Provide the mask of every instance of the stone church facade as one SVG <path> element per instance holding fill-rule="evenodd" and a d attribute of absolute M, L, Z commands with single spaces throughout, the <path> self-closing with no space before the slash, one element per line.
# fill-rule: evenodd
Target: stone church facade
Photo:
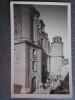
<path fill-rule="evenodd" d="M 41 88 L 42 82 L 42 64 L 46 65 L 46 66 L 49 65 L 49 47 L 50 43 L 49 42 L 48 35 L 49 34 L 45 33 L 44 28 L 45 26 L 42 20 L 39 20 L 40 13 L 32 6 L 20 5 L 14 5 L 14 26 L 15 24 L 14 31 L 14 60 L 15 58 L 14 63 L 14 93 L 27 93 L 31 91 L 32 92 L 33 92 L 38 89 Z M 45 69 L 49 71 L 49 67 L 49 66 L 48 67 L 48 68 Z M 44 52 L 44 56 L 43 54 Z"/>

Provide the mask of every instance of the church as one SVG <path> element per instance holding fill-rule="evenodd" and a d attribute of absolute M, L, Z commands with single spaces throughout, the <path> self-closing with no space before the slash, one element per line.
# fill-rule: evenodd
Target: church
<path fill-rule="evenodd" d="M 50 66 L 50 58 L 49 51 L 50 43 L 48 38 L 48 34 L 44 31 L 45 25 L 43 21 L 39 19 L 40 14 L 33 6 L 21 5 L 14 5 L 14 26 L 15 24 L 14 31 L 14 62 L 14 93 L 29 93 L 31 90 L 31 94 L 32 93 L 36 90 L 40 88 L 41 88 L 42 82 L 42 66 L 45 66 L 45 70 L 49 72 Z"/>

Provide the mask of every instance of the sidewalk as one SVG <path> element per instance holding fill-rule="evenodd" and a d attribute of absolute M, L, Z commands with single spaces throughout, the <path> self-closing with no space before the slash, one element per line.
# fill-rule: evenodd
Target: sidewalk
<path fill-rule="evenodd" d="M 37 90 L 33 93 L 36 94 L 50 94 L 51 88 L 49 86 L 48 89 L 43 89 L 43 88 L 39 90 Z"/>

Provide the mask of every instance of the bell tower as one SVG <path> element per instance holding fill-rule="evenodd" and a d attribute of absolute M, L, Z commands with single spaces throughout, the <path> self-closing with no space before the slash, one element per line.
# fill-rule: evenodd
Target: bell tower
<path fill-rule="evenodd" d="M 51 55 L 50 53 L 51 57 L 51 73 L 54 75 L 59 75 L 60 73 L 60 68 L 62 64 L 63 54 L 63 45 L 62 38 L 58 36 L 56 36 L 53 38 L 53 42 L 51 44 Z"/>

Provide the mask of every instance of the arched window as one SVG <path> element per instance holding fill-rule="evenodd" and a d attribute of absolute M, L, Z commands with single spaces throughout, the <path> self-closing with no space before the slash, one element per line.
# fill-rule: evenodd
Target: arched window
<path fill-rule="evenodd" d="M 37 67 L 36 61 L 33 61 L 33 63 L 32 70 L 35 71 L 36 71 L 36 67 Z"/>
<path fill-rule="evenodd" d="M 33 40 L 33 19 L 32 15 L 30 15 L 31 19 L 31 37 Z"/>
<path fill-rule="evenodd" d="M 33 56 L 36 56 L 36 49 L 33 49 Z"/>

